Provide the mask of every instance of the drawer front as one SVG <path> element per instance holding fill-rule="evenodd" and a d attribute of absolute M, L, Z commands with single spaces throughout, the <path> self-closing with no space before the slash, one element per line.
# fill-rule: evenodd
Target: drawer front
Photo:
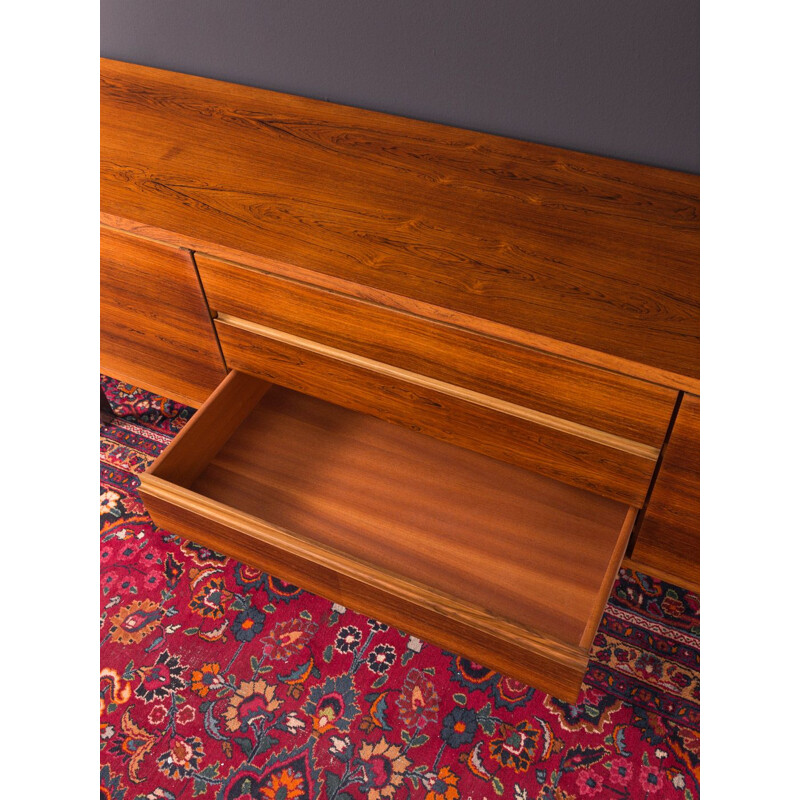
<path fill-rule="evenodd" d="M 107 228 L 101 228 L 100 342 L 101 372 L 194 406 L 200 405 L 224 377 L 226 370 L 192 259 L 188 251 L 139 238 Z"/>
<path fill-rule="evenodd" d="M 383 588 L 375 583 L 320 564 L 312 555 L 289 551 L 278 543 L 264 542 L 264 537 L 248 534 L 242 525 L 223 519 L 216 519 L 205 510 L 167 492 L 159 495 L 159 484 L 145 477 L 140 492 L 149 512 L 158 526 L 220 552 L 347 607 L 376 618 L 449 650 L 466 655 L 470 659 L 509 675 L 569 702 L 576 702 L 588 664 L 588 655 L 570 651 L 554 643 L 533 648 L 522 631 L 515 631 L 516 636 L 500 636 L 498 623 L 479 627 L 451 616 L 448 610 L 440 611 L 415 599 L 423 592 L 414 591 L 401 598 L 395 589 Z"/>
<path fill-rule="evenodd" d="M 657 457 L 655 449 L 545 415 L 487 396 L 311 341 L 220 313 L 215 321 L 220 343 L 228 366 L 299 391 L 401 425 L 462 447 L 539 473 L 638 508 L 643 504 Z"/>
<path fill-rule="evenodd" d="M 220 312 L 438 380 L 659 450 L 663 442 L 677 398 L 676 391 L 435 321 L 199 254 L 195 258 L 212 313 Z"/>
<path fill-rule="evenodd" d="M 664 456 L 635 541 L 632 556 L 635 566 L 672 578 L 676 583 L 699 589 L 700 568 L 700 398 L 688 394 L 683 396 L 674 427 L 664 450 Z"/>

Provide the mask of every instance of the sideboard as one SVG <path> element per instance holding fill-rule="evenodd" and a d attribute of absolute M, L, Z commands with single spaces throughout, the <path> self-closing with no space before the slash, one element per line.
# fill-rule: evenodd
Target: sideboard
<path fill-rule="evenodd" d="M 200 409 L 142 479 L 140 495 L 157 524 L 573 702 L 578 695 L 593 639 L 620 564 L 699 589 L 699 177 L 690 175 L 111 60 L 101 60 L 101 371 Z"/>

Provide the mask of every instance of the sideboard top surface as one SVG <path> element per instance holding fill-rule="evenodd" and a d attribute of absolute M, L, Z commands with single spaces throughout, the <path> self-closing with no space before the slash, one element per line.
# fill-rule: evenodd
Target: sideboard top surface
<path fill-rule="evenodd" d="M 163 231 L 183 246 L 207 251 L 210 242 L 258 265 L 273 262 L 368 287 L 479 320 L 604 354 L 620 364 L 643 364 L 642 377 L 689 379 L 689 390 L 699 376 L 699 177 L 260 89 L 103 59 L 101 63 L 101 211 L 105 220 L 126 220 L 145 229 Z"/>

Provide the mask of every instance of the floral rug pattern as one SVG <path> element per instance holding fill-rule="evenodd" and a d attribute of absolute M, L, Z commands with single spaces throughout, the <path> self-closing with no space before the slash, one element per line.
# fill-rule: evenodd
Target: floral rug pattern
<path fill-rule="evenodd" d="M 597 635 L 579 704 L 569 705 L 532 688 L 154 526 L 138 498 L 138 477 L 194 413 L 190 408 L 102 376 L 102 384 L 118 417 L 101 428 L 101 636 L 100 701 L 101 796 L 113 800 L 174 800 L 193 797 L 258 800 L 460 800 L 505 797 L 515 800 L 575 800 L 579 798 L 699 798 L 699 596 L 629 570 L 621 570 Z"/>

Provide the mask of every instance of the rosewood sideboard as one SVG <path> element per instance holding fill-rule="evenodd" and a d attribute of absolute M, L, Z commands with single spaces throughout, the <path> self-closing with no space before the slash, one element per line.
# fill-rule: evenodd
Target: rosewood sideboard
<path fill-rule="evenodd" d="M 200 408 L 141 481 L 141 497 L 157 524 L 571 701 L 576 700 L 600 617 L 621 563 L 696 589 L 699 573 L 699 177 L 691 175 L 104 59 L 101 63 L 101 371 Z"/>

